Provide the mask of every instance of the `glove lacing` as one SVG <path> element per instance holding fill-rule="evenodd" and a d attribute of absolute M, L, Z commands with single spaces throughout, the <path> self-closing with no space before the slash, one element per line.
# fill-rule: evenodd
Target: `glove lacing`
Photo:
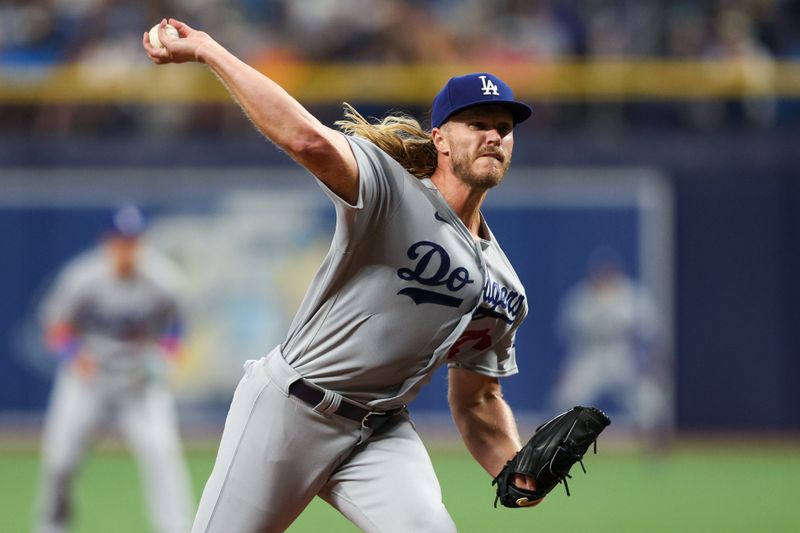
<path fill-rule="evenodd" d="M 569 448 L 563 445 L 559 447 L 557 451 L 551 459 L 548 466 L 551 473 L 564 485 L 567 496 L 571 496 L 568 485 L 567 480 L 573 477 L 567 472 L 561 473 L 553 470 L 553 465 L 559 451 L 565 453 L 572 457 L 570 464 L 579 463 L 584 474 L 588 473 L 582 460 L 583 455 L 577 452 L 573 449 L 577 444 L 573 444 Z M 593 443 L 593 450 L 596 455 L 597 452 L 597 443 L 596 439 Z"/>

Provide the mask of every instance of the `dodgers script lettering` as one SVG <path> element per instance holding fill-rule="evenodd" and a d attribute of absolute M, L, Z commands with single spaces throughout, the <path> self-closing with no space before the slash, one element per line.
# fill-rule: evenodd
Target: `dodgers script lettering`
<path fill-rule="evenodd" d="M 406 281 L 413 281 L 428 287 L 443 287 L 452 292 L 459 291 L 469 284 L 474 283 L 467 269 L 460 266 L 451 270 L 451 261 L 449 255 L 442 245 L 429 241 L 419 241 L 411 246 L 407 252 L 408 258 L 415 261 L 413 268 L 401 268 L 397 270 L 397 276 Z M 416 287 L 403 288 L 397 293 L 409 296 L 418 305 L 422 303 L 432 303 L 454 307 L 458 307 L 464 300 L 451 295 Z"/>
<path fill-rule="evenodd" d="M 496 281 L 487 273 L 486 279 L 483 292 L 482 305 L 477 308 L 473 315 L 473 319 L 485 317 L 491 317 L 499 319 L 509 324 L 513 323 L 524 304 L 525 296 L 517 292 L 502 285 Z"/>

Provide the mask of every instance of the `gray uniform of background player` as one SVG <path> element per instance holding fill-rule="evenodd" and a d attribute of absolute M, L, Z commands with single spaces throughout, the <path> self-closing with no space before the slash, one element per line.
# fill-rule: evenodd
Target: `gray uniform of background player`
<path fill-rule="evenodd" d="M 616 253 L 602 248 L 593 254 L 587 277 L 571 287 L 564 297 L 558 315 L 558 331 L 567 348 L 567 352 L 559 382 L 552 392 L 556 409 L 564 410 L 576 405 L 589 405 L 603 398 L 614 400 L 613 408 L 620 409 L 621 418 L 643 433 L 649 444 L 663 446 L 672 416 L 669 395 L 669 363 L 665 349 L 665 332 L 655 301 L 646 288 L 626 274 Z"/>
<path fill-rule="evenodd" d="M 74 332 L 79 348 L 79 358 L 90 359 L 92 371 L 88 374 L 73 360 L 60 365 L 45 421 L 40 502 L 40 530 L 47 532 L 63 531 L 67 528 L 71 480 L 98 428 L 107 420 L 113 420 L 139 463 L 146 497 L 156 530 L 160 532 L 184 532 L 188 530 L 192 507 L 188 478 L 181 452 L 174 404 L 163 378 L 164 353 L 158 342 L 171 323 L 178 318 L 177 273 L 172 264 L 152 250 L 145 248 L 139 251 L 136 269 L 131 276 L 122 278 L 115 274 L 106 249 L 98 248 L 76 258 L 63 270 L 43 307 L 43 318 L 47 325 L 66 322 Z"/>
<path fill-rule="evenodd" d="M 528 310 L 521 284 L 495 239 L 475 240 L 430 181 L 413 177 L 384 152 L 365 140 L 350 138 L 360 175 L 358 204 L 351 206 L 329 191 L 338 215 L 334 241 L 294 320 L 286 341 L 263 359 L 246 364 L 246 374 L 235 393 L 214 470 L 206 486 L 193 531 L 254 531 L 256 526 L 268 524 L 267 531 L 284 530 L 317 493 L 365 531 L 452 531 L 456 529 L 442 502 L 439 486 L 426 450 L 406 415 L 373 434 L 353 421 L 330 414 L 342 400 L 342 395 L 384 410 L 408 404 L 435 369 L 445 362 L 491 376 L 507 376 L 517 372 L 514 351 L 514 332 Z M 328 391 L 322 403 L 313 408 L 287 393 L 290 384 L 301 376 Z"/>

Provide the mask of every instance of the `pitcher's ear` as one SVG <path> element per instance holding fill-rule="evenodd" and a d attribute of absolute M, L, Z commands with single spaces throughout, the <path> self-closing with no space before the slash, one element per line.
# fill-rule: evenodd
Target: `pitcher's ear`
<path fill-rule="evenodd" d="M 431 135 L 434 145 L 438 152 L 449 155 L 449 144 L 442 128 L 433 128 Z"/>

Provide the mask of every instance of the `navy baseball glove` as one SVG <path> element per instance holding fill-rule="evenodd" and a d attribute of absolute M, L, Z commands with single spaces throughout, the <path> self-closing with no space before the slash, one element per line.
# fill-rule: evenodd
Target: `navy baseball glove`
<path fill-rule="evenodd" d="M 567 481 L 571 467 L 578 461 L 585 474 L 582 458 L 590 446 L 594 444 L 596 453 L 596 439 L 606 426 L 610 425 L 610 419 L 598 408 L 577 406 L 555 417 L 538 428 L 533 436 L 511 460 L 510 459 L 492 483 L 497 485 L 497 495 L 494 505 L 499 501 L 506 507 L 527 507 L 537 504 L 558 484 L 563 482 L 568 496 L 569 492 Z M 517 487 L 512 481 L 515 474 L 527 475 L 535 480 L 536 489 L 532 491 Z"/>

